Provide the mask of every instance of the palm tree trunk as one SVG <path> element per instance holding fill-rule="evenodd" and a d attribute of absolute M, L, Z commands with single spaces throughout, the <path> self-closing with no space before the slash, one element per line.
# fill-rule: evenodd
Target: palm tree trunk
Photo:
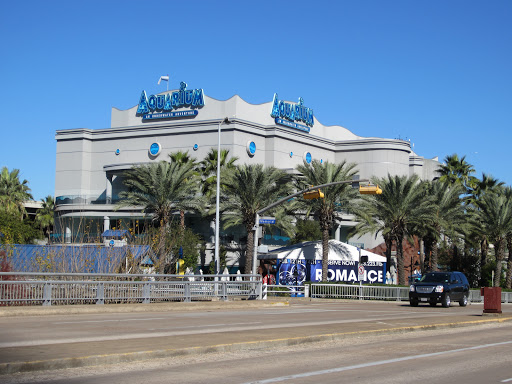
<path fill-rule="evenodd" d="M 328 261 L 329 243 L 328 245 L 329 237 L 329 230 L 327 229 L 323 229 L 322 234 L 322 282 L 327 282 L 328 280 Z"/>
<path fill-rule="evenodd" d="M 391 236 L 389 235 L 384 236 L 384 237 L 386 248 L 385 254 L 386 256 L 386 272 L 390 272 L 390 269 L 392 261 L 391 259 L 392 245 L 393 240 Z"/>
<path fill-rule="evenodd" d="M 483 282 L 483 269 L 487 262 L 488 244 L 487 239 L 485 236 L 480 243 L 480 251 L 481 255 L 480 260 L 480 286 L 482 286 Z"/>
<path fill-rule="evenodd" d="M 505 288 L 507 289 L 511 289 L 512 287 L 512 237 L 507 237 L 508 260 L 507 264 L 506 283 Z"/>
<path fill-rule="evenodd" d="M 250 274 L 252 269 L 252 263 L 254 255 L 254 231 L 252 230 L 247 230 L 247 240 L 246 253 L 246 257 L 244 271 L 245 274 Z"/>
<path fill-rule="evenodd" d="M 494 279 L 494 287 L 500 287 L 501 277 L 502 266 L 502 262 L 504 255 L 504 243 L 501 239 L 495 243 L 496 251 L 496 265 Z"/>
<path fill-rule="evenodd" d="M 438 271 L 438 246 L 437 241 L 434 240 L 432 244 L 431 255 L 431 267 L 432 271 Z"/>
<path fill-rule="evenodd" d="M 397 260 L 398 266 L 397 270 L 398 276 L 398 283 L 403 286 L 406 285 L 405 276 L 405 267 L 403 251 L 403 238 L 399 236 L 398 236 L 396 240 L 397 250 Z"/>
<path fill-rule="evenodd" d="M 166 259 L 165 242 L 166 224 L 162 221 L 161 220 L 159 232 L 158 247 L 158 251 L 159 267 L 160 273 L 164 273 L 166 266 L 168 262 Z"/>

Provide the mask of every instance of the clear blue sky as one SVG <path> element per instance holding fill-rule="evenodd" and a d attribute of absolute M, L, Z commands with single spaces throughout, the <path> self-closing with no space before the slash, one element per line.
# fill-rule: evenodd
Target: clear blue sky
<path fill-rule="evenodd" d="M 1 140 L 0 167 L 18 168 L 30 184 L 35 200 L 54 193 L 56 130 L 75 128 L 109 128 L 111 107 L 126 109 L 135 106 L 142 90 L 152 93 L 164 91 L 166 85 L 156 85 L 160 75 L 170 74 L 170 88 L 177 88 L 180 81 L 188 82 L 189 88 L 203 88 L 208 96 L 223 100 L 237 94 L 250 103 L 270 102 L 275 91 L 283 99 L 294 101 L 300 96 L 323 125 L 342 125 L 360 136 L 410 139 L 417 154 L 429 158 L 438 156 L 440 160 L 453 153 L 464 155 L 476 169 L 478 178 L 483 171 L 512 186 L 511 146 L 512 132 L 512 1 L 380 1 L 163 1 L 40 1 L 4 2 L 0 14 L 0 32 L 3 37 L 0 70 Z"/>

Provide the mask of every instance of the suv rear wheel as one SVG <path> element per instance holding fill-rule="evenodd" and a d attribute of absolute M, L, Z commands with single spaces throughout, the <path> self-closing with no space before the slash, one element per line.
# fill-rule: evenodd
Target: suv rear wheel
<path fill-rule="evenodd" d="M 417 307 L 419 303 L 418 299 L 411 299 L 410 302 L 410 306 L 415 307 Z"/>
<path fill-rule="evenodd" d="M 442 300 L 442 306 L 446 308 L 450 307 L 451 301 L 450 295 L 449 294 L 445 294 Z"/>

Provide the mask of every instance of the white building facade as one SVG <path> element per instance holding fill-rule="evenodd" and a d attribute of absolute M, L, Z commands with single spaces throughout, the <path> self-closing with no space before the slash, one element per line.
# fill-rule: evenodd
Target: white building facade
<path fill-rule="evenodd" d="M 145 91 L 134 95 L 135 106 L 127 110 L 112 108 L 111 127 L 103 129 L 70 129 L 57 131 L 56 177 L 55 186 L 56 210 L 62 236 L 69 240 L 81 231 L 79 220 L 87 218 L 96 222 L 96 233 L 111 228 L 122 221 L 126 222 L 144 218 L 139 209 L 114 209 L 119 193 L 123 190 L 122 173 L 134 165 L 166 160 L 171 152 L 186 151 L 198 160 L 202 160 L 212 147 L 217 148 L 219 123 L 221 125 L 221 149 L 229 149 L 229 155 L 238 157 L 237 163 L 258 163 L 291 171 L 298 165 L 316 159 L 320 161 L 356 163 L 360 179 L 393 175 L 417 175 L 422 179 L 434 179 L 439 164 L 437 159 L 426 159 L 413 152 L 409 141 L 371 137 L 359 137 L 344 127 L 322 125 L 306 102 L 299 98 L 297 102 L 281 101 L 278 95 L 269 94 L 269 102 L 258 105 L 249 104 L 237 95 L 225 101 L 209 98 L 202 89 L 188 89 L 184 82 L 179 89 L 149 96 Z M 190 218 L 209 243 L 213 241 L 212 223 L 200 223 L 199 218 Z M 348 215 L 341 225 L 334 230 L 335 239 L 345 241 L 344 234 L 353 223 Z M 224 234 L 230 243 L 237 244 L 242 234 L 231 236 Z M 372 247 L 376 241 L 368 238 L 363 246 Z M 229 118 L 229 124 L 221 122 Z"/>

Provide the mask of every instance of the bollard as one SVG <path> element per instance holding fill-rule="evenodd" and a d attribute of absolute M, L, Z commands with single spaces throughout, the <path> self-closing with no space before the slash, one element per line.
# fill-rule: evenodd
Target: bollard
<path fill-rule="evenodd" d="M 267 300 L 267 284 L 263 284 L 262 287 L 262 300 Z"/>
<path fill-rule="evenodd" d="M 483 313 L 500 314 L 502 313 L 501 308 L 501 287 L 482 287 L 481 290 L 481 296 L 484 296 L 484 308 Z"/>

